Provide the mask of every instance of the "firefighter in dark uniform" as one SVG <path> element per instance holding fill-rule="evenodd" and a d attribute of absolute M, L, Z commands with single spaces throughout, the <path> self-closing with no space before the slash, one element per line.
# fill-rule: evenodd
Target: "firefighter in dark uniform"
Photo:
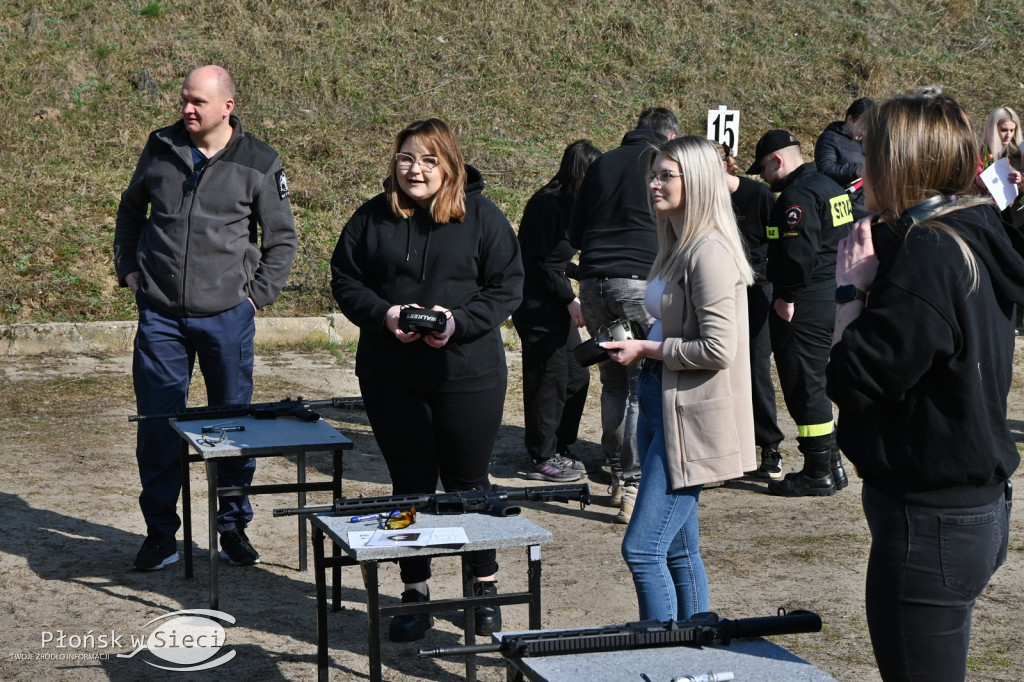
<path fill-rule="evenodd" d="M 798 447 L 804 458 L 803 469 L 769 484 L 770 493 L 787 496 L 828 496 L 847 485 L 847 478 L 835 439 L 832 405 L 826 393 L 826 368 L 830 352 L 835 316 L 835 267 L 838 242 L 847 236 L 854 219 L 849 195 L 831 179 L 817 171 L 814 163 L 805 163 L 798 140 L 785 130 L 770 130 L 757 142 L 755 163 L 747 170 L 750 175 L 760 174 L 773 191 L 780 192 L 766 229 L 769 241 L 767 275 L 773 286 L 773 311 L 769 315 L 771 343 L 786 405 L 798 428 Z"/>

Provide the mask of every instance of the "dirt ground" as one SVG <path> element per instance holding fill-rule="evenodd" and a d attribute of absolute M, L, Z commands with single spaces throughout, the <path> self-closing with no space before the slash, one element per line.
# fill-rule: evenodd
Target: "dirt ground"
<path fill-rule="evenodd" d="M 253 497 L 256 518 L 248 533 L 264 559 L 258 566 L 220 569 L 220 607 L 237 620 L 226 632 L 233 660 L 203 673 L 161 672 L 142 659 L 164 663 L 146 652 L 128 660 L 112 654 L 131 652 L 131 643 L 101 646 L 100 636 L 145 636 L 154 630 L 149 621 L 177 610 L 207 608 L 205 490 L 200 466 L 192 469 L 197 578 L 186 581 L 182 562 L 153 573 L 134 573 L 130 566 L 146 532 L 137 504 L 138 484 L 134 456 L 134 427 L 126 418 L 133 410 L 129 356 L 0 357 L 0 647 L 0 680 L 196 679 L 313 680 L 316 674 L 313 571 L 297 572 L 296 519 L 272 517 L 274 508 L 294 506 L 294 495 Z M 702 550 L 710 579 L 712 609 L 727 619 L 773 615 L 779 607 L 811 609 L 823 617 L 822 633 L 779 637 L 775 641 L 841 681 L 878 681 L 864 618 L 863 587 L 869 537 L 859 502 L 860 484 L 850 468 L 851 487 L 827 499 L 772 498 L 761 480 L 739 480 L 705 492 L 701 499 Z M 615 524 L 604 484 L 591 480 L 595 503 L 585 510 L 558 504 L 527 503 L 523 515 L 552 532 L 554 541 L 543 547 L 543 626 L 552 628 L 619 624 L 638 619 L 634 587 L 619 552 L 624 526 Z M 1009 558 L 977 603 L 968 680 L 1024 680 L 1024 644 L 1021 637 L 1024 608 L 1024 525 L 1019 511 L 1013 521 Z M 314 399 L 358 394 L 350 356 L 340 352 L 260 352 L 256 375 L 256 401 L 299 395 Z M 357 569 L 343 569 L 343 611 L 329 614 L 331 680 L 359 680 L 368 678 L 365 595 Z M 422 643 L 383 645 L 384 677 L 390 680 L 461 680 L 465 671 L 460 660 L 416 659 L 417 647 L 457 643 L 461 630 L 457 619 L 444 615 Z M 388 494 L 388 476 L 362 412 L 325 410 L 322 415 L 354 441 L 356 449 L 344 455 L 345 494 Z M 490 469 L 495 483 L 524 486 L 519 355 L 510 351 L 510 387 L 505 420 Z M 595 467 L 601 462 L 596 372 L 576 454 Z M 501 591 L 525 590 L 525 551 L 499 551 Z M 456 559 L 436 560 L 431 590 L 436 599 L 459 595 Z M 280 457 L 259 460 L 257 483 L 294 481 L 294 463 Z M 1019 443 L 1024 437 L 1020 349 L 1009 419 Z M 401 590 L 396 565 L 381 570 L 382 602 L 395 603 Z M 502 660 L 494 654 L 479 658 L 482 680 L 504 680 Z M 784 469 L 797 469 L 793 423 L 784 419 Z M 505 629 L 527 629 L 526 608 L 512 606 L 504 610 Z M 329 474 L 329 456 L 319 453 L 308 460 L 311 478 Z M 62 634 L 67 648 L 56 648 Z"/>

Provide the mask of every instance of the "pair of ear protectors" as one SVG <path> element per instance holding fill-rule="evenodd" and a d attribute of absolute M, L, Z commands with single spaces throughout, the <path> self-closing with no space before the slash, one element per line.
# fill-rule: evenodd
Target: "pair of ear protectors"
<path fill-rule="evenodd" d="M 877 216 L 872 222 L 871 228 L 872 234 L 872 240 L 876 254 L 881 254 L 895 242 L 902 238 L 911 228 L 929 219 L 948 206 L 956 204 L 956 196 L 936 195 L 911 207 L 895 218 L 891 224 Z"/>

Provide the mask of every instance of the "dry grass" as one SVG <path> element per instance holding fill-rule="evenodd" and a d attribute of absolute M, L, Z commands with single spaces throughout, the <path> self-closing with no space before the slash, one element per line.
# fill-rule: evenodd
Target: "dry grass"
<path fill-rule="evenodd" d="M 587 136 L 603 149 L 614 147 L 641 107 L 657 103 L 675 108 L 686 132 L 703 133 L 707 109 L 723 104 L 742 110 L 740 160 L 747 161 L 755 138 L 768 127 L 788 126 L 808 143 L 857 96 L 884 97 L 938 81 L 981 121 L 996 104 L 1018 104 L 1022 86 L 1013 69 L 1024 34 L 1014 2 L 825 0 L 821 2 L 701 0 L 676 9 L 663 3 L 519 0 L 500 3 L 428 0 L 216 0 L 198 4 L 175 0 L 54 0 L 48 3 L 14 0 L 0 6 L 0 170 L 0 322 L 131 318 L 132 301 L 114 285 L 110 249 L 116 206 L 148 131 L 176 120 L 179 83 L 191 68 L 210 61 L 230 68 L 239 84 L 239 109 L 247 128 L 280 150 L 289 174 L 301 248 L 287 291 L 272 312 L 283 315 L 321 314 L 334 308 L 327 291 L 329 256 L 338 233 L 355 207 L 377 192 L 393 134 L 410 120 L 436 114 L 458 129 L 471 162 L 487 176 L 490 194 L 516 223 L 527 198 L 555 169 L 561 150 L 571 140 Z"/>

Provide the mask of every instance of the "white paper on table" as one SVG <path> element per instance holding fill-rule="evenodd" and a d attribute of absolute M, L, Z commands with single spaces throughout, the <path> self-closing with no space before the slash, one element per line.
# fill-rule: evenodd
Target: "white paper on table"
<path fill-rule="evenodd" d="M 365 547 L 375 533 L 375 530 L 366 530 L 364 531 L 354 531 L 348 532 L 348 546 L 351 548 L 358 548 Z"/>
<path fill-rule="evenodd" d="M 408 546 L 425 546 L 429 544 L 433 529 L 429 528 L 405 528 L 392 530 L 382 529 L 375 531 L 365 546 L 370 547 L 380 547 L 385 546 L 389 547 Z"/>
<path fill-rule="evenodd" d="M 1013 171 L 1007 158 L 1003 157 L 992 164 L 981 173 L 981 178 L 1000 210 L 1007 208 L 1018 195 L 1018 186 L 1008 182 L 1007 177 Z"/>
<path fill-rule="evenodd" d="M 457 546 L 468 544 L 468 538 L 463 527 L 450 527 L 448 528 L 434 528 L 428 545 L 434 546 L 436 545 Z"/>

